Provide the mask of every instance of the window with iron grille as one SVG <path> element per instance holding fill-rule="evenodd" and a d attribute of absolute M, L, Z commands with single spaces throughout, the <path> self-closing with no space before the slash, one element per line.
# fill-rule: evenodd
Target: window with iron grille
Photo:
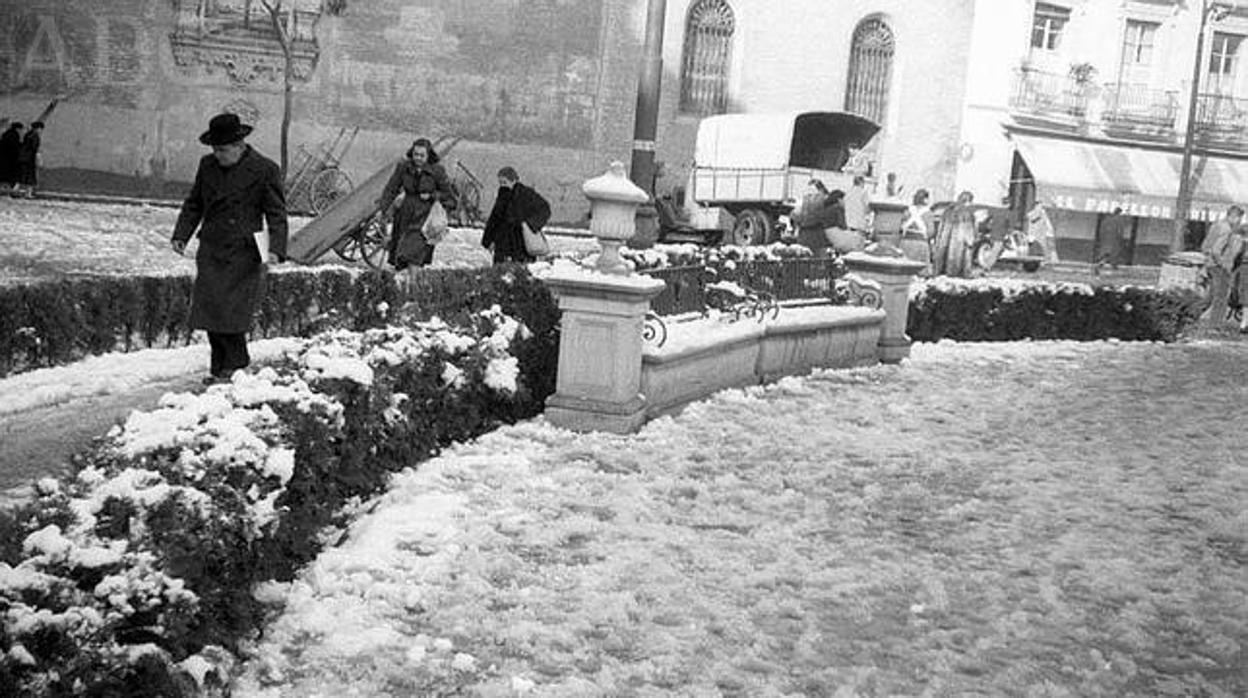
<path fill-rule="evenodd" d="M 728 82 L 731 44 L 735 26 L 734 13 L 725 0 L 699 0 L 690 7 L 686 22 L 684 52 L 681 74 L 680 108 L 682 112 L 702 115 L 724 113 L 728 106 Z"/>
<path fill-rule="evenodd" d="M 874 120 L 878 124 L 882 124 L 886 115 L 894 51 L 894 40 L 892 31 L 882 19 L 874 18 L 862 21 L 854 32 L 851 50 L 845 110 Z"/>
<path fill-rule="evenodd" d="M 1060 47 L 1061 35 L 1070 18 L 1071 13 L 1070 9 L 1046 3 L 1036 3 L 1033 19 L 1033 26 L 1031 44 L 1033 48 L 1051 51 L 1055 51 Z"/>

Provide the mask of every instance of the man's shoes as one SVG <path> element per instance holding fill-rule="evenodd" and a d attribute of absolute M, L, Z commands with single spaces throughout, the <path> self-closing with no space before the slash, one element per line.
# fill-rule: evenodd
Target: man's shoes
<path fill-rule="evenodd" d="M 202 384 L 208 386 L 230 382 L 230 375 L 213 374 L 202 378 Z"/>

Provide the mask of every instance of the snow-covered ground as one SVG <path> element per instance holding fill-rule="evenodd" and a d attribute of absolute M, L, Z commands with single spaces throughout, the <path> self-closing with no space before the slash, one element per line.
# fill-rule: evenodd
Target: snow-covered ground
<path fill-rule="evenodd" d="M 498 430 L 395 477 L 391 489 L 354 524 L 345 543 L 322 554 L 299 580 L 262 590 L 288 606 L 266 633 L 235 694 L 246 696 L 438 696 L 454 687 L 482 696 L 1079 695 L 1234 694 L 1248 686 L 1242 663 L 1248 651 L 1248 481 L 1246 415 L 1248 346 L 1225 344 L 1058 343 L 969 345 L 918 346 L 903 366 L 826 372 L 765 387 L 728 391 L 629 436 L 571 434 L 537 420 Z"/>
<path fill-rule="evenodd" d="M 388 493 L 365 507 L 343 544 L 325 551 L 298 580 L 259 591 L 286 603 L 239 679 L 236 696 L 534 695 L 538 696 L 1023 695 L 1248 695 L 1248 429 L 1248 344 L 1224 342 L 1152 343 L 921 344 L 902 366 L 826 372 L 765 387 L 723 392 L 627 437 L 563 432 L 538 419 L 498 430 L 395 477 Z M 122 232 L 134 209 L 109 214 L 75 205 L 0 201 L 0 225 L 32 240 L 20 255 L 0 254 L 0 281 L 13 281 L 9 269 L 98 269 L 130 259 L 122 274 L 188 263 L 166 251 L 173 211 L 152 209 L 147 233 Z M 202 372 L 204 346 L 110 355 L 0 380 L 0 414 L 62 402 L 68 396 L 116 394 L 165 376 Z M 481 258 L 471 231 L 458 231 L 441 262 Z M 103 223 L 33 223 L 85 211 Z M 107 258 L 82 261 L 92 244 L 110 247 Z M 256 343 L 258 355 L 283 350 L 277 341 Z"/>

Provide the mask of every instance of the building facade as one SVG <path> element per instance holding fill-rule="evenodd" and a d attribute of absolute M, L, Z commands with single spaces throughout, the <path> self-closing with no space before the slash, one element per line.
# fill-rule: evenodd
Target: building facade
<path fill-rule="evenodd" d="M 1096 232 L 1103 218 L 1118 207 L 1133 220 L 1124 262 L 1154 266 L 1168 253 L 1176 237 L 1174 221 L 1186 133 L 1192 125 L 1191 183 L 1193 191 L 1187 247 L 1197 242 L 1210 222 L 1223 215 L 1228 206 L 1248 200 L 1248 72 L 1241 59 L 1248 30 L 1248 12 L 1230 3 L 1217 5 L 1199 0 L 981 0 L 975 12 L 967 96 L 962 125 L 956 186 L 974 192 L 978 201 L 1008 202 L 1018 218 L 1037 200 L 1047 208 L 1059 236 L 1059 254 L 1063 260 L 1092 261 L 1096 248 Z M 1200 76 L 1193 98 L 1193 73 Z"/>
<path fill-rule="evenodd" d="M 454 174 L 458 160 L 486 184 L 488 202 L 496 168 L 509 163 L 551 198 L 558 220 L 578 221 L 587 210 L 578 185 L 614 159 L 629 161 L 647 0 L 284 0 L 280 20 L 287 33 L 294 82 L 290 158 L 293 167 L 303 151 L 320 152 L 347 128 L 354 135 L 340 165 L 357 183 L 393 160 L 418 134 L 455 143 L 448 159 Z M 196 140 L 211 113 L 236 110 L 257 126 L 251 141 L 276 158 L 283 105 L 284 54 L 280 38 L 258 0 L 112 0 L 105 6 L 74 0 L 0 0 L 0 117 L 28 122 L 58 98 L 45 132 L 42 164 L 46 172 L 86 176 L 103 172 L 153 192 L 189 180 L 204 149 Z M 892 171 L 902 186 L 950 193 L 955 186 L 976 0 L 836 0 L 668 0 L 657 158 L 665 164 L 663 187 L 682 182 L 690 167 L 698 121 L 713 113 L 845 109 L 871 116 L 884 127 L 871 149 L 880 175 Z"/>

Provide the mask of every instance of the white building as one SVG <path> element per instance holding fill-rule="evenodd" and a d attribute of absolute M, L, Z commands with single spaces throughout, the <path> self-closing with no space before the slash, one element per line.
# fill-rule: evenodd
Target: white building
<path fill-rule="evenodd" d="M 1202 0 L 978 0 L 975 12 L 957 171 L 957 188 L 971 190 L 982 203 L 1008 201 L 1018 217 L 1037 199 L 1047 207 L 1059 235 L 1059 255 L 1066 260 L 1091 261 L 1096 229 L 1102 217 L 1118 206 L 1134 219 L 1128 262 L 1156 265 L 1171 244 L 1189 106 L 1194 106 L 1192 238 L 1201 238 L 1208 223 L 1222 215 L 1229 204 L 1248 201 L 1248 75 L 1241 59 L 1248 30 L 1248 9 L 1208 3 L 1198 96 L 1192 101 L 1192 80 L 1202 19 Z"/>

